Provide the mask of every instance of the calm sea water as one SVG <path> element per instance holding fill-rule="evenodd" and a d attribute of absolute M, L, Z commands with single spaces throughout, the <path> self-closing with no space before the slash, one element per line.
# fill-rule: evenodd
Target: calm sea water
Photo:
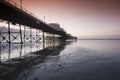
<path fill-rule="evenodd" d="M 0 80 L 120 80 L 120 40 L 79 40 L 75 42 L 73 41 L 68 41 L 60 44 L 54 47 L 50 47 L 41 51 L 33 52 L 31 57 L 23 60 L 24 59 L 16 60 L 21 62 L 12 61 L 15 63 L 10 63 L 5 66 L 7 68 L 6 71 L 10 69 L 11 71 L 10 71 L 6 74 L 2 74 Z M 7 76 L 7 78 L 4 77 Z"/>

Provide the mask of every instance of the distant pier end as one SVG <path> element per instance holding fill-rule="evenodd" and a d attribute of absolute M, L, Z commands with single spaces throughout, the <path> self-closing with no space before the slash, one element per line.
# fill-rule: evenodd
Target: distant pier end
<path fill-rule="evenodd" d="M 63 37 L 63 39 L 77 39 L 77 37 L 73 36 L 72 35 L 68 33 L 62 28 L 61 27 L 59 23 L 49 23 L 50 27 L 51 27 L 56 30 L 59 31 L 66 33 L 65 34 Z"/>

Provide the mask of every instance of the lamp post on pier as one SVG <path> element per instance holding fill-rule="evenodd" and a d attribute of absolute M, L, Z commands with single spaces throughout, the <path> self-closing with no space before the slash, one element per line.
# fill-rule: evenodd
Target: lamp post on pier
<path fill-rule="evenodd" d="M 22 0 L 20 0 L 21 9 L 22 11 Z"/>

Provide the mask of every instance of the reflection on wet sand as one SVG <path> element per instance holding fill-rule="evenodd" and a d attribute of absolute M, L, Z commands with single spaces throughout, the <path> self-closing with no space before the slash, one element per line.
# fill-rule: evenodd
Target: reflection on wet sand
<path fill-rule="evenodd" d="M 59 53 L 63 50 L 65 46 L 71 43 L 72 42 L 69 42 L 65 43 L 67 42 L 55 41 L 48 41 L 50 42 L 38 43 L 34 43 L 18 44 L 0 44 L 0 80 L 16 80 L 17 76 L 21 73 L 26 70 L 27 71 L 30 67 L 40 63 L 44 62 L 45 59 L 50 55 L 52 56 L 59 55 Z M 24 78 L 27 77 L 26 73 L 24 73 L 23 76 Z M 21 80 L 23 79 L 19 79 L 17 80 Z M 62 67 L 61 65 L 58 66 Z M 35 80 L 37 80 L 36 78 Z M 28 72 L 29 74 L 29 71 Z"/>
<path fill-rule="evenodd" d="M 58 46 L 60 43 L 61 42 L 55 41 L 57 42 L 53 41 L 48 41 L 50 42 L 46 42 L 42 43 L 43 42 L 39 43 L 32 43 L 18 44 L 13 44 L 1 43 L 0 46 L 0 57 L 1 55 L 0 59 L 1 57 L 0 61 L 2 62 L 10 60 L 16 58 L 21 58 L 28 54 L 29 55 L 31 53 L 42 50 L 43 49 L 50 47 Z"/>

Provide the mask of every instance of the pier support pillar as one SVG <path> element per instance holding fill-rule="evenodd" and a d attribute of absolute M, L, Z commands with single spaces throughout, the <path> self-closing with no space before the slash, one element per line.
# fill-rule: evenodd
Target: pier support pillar
<path fill-rule="evenodd" d="M 0 64 L 1 62 L 1 52 L 2 54 L 1 50 L 2 52 L 1 46 L 1 42 L 0 45 Z"/>
<path fill-rule="evenodd" d="M 36 43 L 37 41 L 37 29 L 35 29 L 36 31 Z"/>
<path fill-rule="evenodd" d="M 25 40 L 26 36 L 25 34 L 26 32 L 26 27 L 24 25 L 24 44 L 25 42 L 26 38 Z"/>
<path fill-rule="evenodd" d="M 43 30 L 43 43 L 45 40 L 45 35 Z"/>
<path fill-rule="evenodd" d="M 45 47 L 45 39 L 44 30 L 43 33 L 43 50 Z"/>
<path fill-rule="evenodd" d="M 10 27 L 10 22 L 8 22 L 8 43 L 11 43 L 11 39 L 10 34 L 11 34 Z"/>
<path fill-rule="evenodd" d="M 22 34 L 21 25 L 19 23 L 20 32 L 21 44 L 23 43 Z"/>
<path fill-rule="evenodd" d="M 32 42 L 32 28 L 30 26 L 30 42 Z"/>
<path fill-rule="evenodd" d="M 11 44 L 9 44 L 9 47 L 8 58 L 10 61 L 11 49 Z"/>

